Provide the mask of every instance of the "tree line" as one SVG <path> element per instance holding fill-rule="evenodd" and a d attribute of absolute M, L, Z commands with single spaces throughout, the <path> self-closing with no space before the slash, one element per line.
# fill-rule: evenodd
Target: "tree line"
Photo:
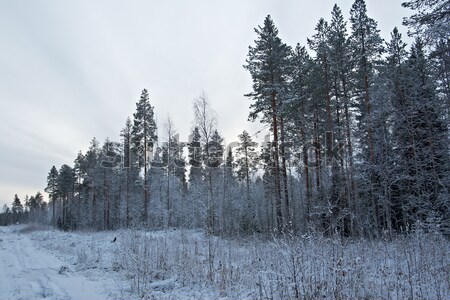
<path fill-rule="evenodd" d="M 11 224 L 33 222 L 40 222 L 46 218 L 47 214 L 47 202 L 45 202 L 42 193 L 38 192 L 34 195 L 30 196 L 26 195 L 23 201 L 24 205 L 16 193 L 10 208 L 6 203 L 1 210 L 3 210 L 0 216 L 0 226 Z"/>
<path fill-rule="evenodd" d="M 337 4 L 333 7 L 330 20 L 320 19 L 306 45 L 289 46 L 283 42 L 271 17 L 267 16 L 262 25 L 255 28 L 256 40 L 250 47 L 244 67 L 250 73 L 253 83 L 252 91 L 245 95 L 250 101 L 249 120 L 258 120 L 269 129 L 270 139 L 259 148 L 253 135 L 244 130 L 238 137 L 238 147 L 225 147 L 217 125 L 217 115 L 204 93 L 193 101 L 194 125 L 188 143 L 180 143 L 173 121 L 169 118 L 162 129 L 158 130 L 148 90 L 143 89 L 132 118 L 126 119 L 119 142 L 107 140 L 101 145 L 94 137 L 86 153 L 79 152 L 72 166 L 52 167 L 48 174 L 46 191 L 49 195 L 49 204 L 29 205 L 28 213 L 40 210 L 35 215 L 62 229 L 90 228 L 104 230 L 135 226 L 150 228 L 203 228 L 210 234 L 233 235 L 256 233 L 301 233 L 311 230 L 348 236 L 379 236 L 388 233 L 409 231 L 419 224 L 430 224 L 448 232 L 450 228 L 449 187 L 449 127 L 450 101 L 448 3 L 442 0 L 432 2 L 412 0 L 402 4 L 416 12 L 404 21 L 415 40 L 409 49 L 397 27 L 392 30 L 390 41 L 381 38 L 377 22 L 368 16 L 364 0 L 354 0 L 348 24 Z M 0 218 L 13 222 L 22 211 L 16 198 L 11 209 L 5 209 Z M 162 139 L 157 135 L 162 132 L 168 138 Z"/>

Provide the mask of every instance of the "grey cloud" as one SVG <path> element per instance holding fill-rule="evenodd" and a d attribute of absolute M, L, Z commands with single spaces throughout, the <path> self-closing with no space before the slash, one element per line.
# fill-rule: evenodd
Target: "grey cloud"
<path fill-rule="evenodd" d="M 261 24 L 266 14 L 271 14 L 284 41 L 292 45 L 298 42 L 305 44 L 320 17 L 329 18 L 334 2 L 322 0 L 313 2 L 292 0 L 280 1 L 239 0 L 221 1 L 198 0 L 190 1 L 70 1 L 47 0 L 39 1 L 18 1 L 0 1 L 0 199 L 10 200 L 12 187 L 18 187 L 18 194 L 29 193 L 30 187 L 44 187 L 47 173 L 51 165 L 72 164 L 78 150 L 85 151 L 94 135 L 101 143 L 107 136 L 116 141 L 128 115 L 132 116 L 142 88 L 149 89 L 151 103 L 155 106 L 160 128 L 169 113 L 180 133 L 180 140 L 187 140 L 192 122 L 192 101 L 204 90 L 208 93 L 212 106 L 219 114 L 219 129 L 228 141 L 233 141 L 243 129 L 255 132 L 263 126 L 246 122 L 250 102 L 243 95 L 251 90 L 250 76 L 243 68 L 249 45 L 256 39 L 253 28 Z M 391 29 L 400 23 L 405 12 L 395 0 L 368 0 L 369 15 L 375 10 L 385 38 L 390 35 L 384 28 Z M 353 1 L 338 0 L 346 17 Z M 388 17 L 384 19 L 379 9 L 390 7 Z"/>

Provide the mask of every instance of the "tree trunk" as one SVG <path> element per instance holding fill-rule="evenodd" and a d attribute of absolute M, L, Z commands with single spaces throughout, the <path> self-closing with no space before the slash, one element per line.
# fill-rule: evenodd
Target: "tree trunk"
<path fill-rule="evenodd" d="M 320 188 L 320 178 L 321 160 L 321 155 L 320 151 L 321 151 L 320 143 L 318 133 L 318 117 L 317 113 L 316 113 L 314 125 L 314 144 L 315 154 L 316 182 L 316 186 L 318 191 Z"/>
<path fill-rule="evenodd" d="M 372 137 L 371 116 L 371 108 L 369 94 L 369 86 L 368 77 L 366 73 L 364 76 L 365 98 L 364 96 L 365 101 L 366 113 L 366 121 L 368 124 L 367 132 L 368 136 L 368 140 L 369 154 L 370 162 L 373 163 L 374 161 L 374 153 Z"/>
<path fill-rule="evenodd" d="M 65 217 L 66 217 L 65 212 L 66 206 L 65 208 L 66 202 L 67 193 L 66 195 L 65 193 L 62 197 L 62 224 L 64 229 L 65 225 L 65 220 L 66 222 Z"/>
<path fill-rule="evenodd" d="M 93 186 L 93 190 L 92 207 L 93 205 L 92 214 L 92 225 L 95 229 L 96 225 L 96 221 L 97 223 L 96 216 L 97 212 L 96 203 L 96 197 L 94 183 Z"/>
<path fill-rule="evenodd" d="M 212 176 L 212 171 L 211 167 L 208 167 L 208 178 L 209 188 L 210 202 L 208 206 L 209 210 L 208 215 L 208 230 L 210 234 L 214 234 L 215 232 L 214 228 L 215 222 L 215 201 L 213 195 Z M 207 155 L 208 155 L 209 158 L 209 152 Z"/>
<path fill-rule="evenodd" d="M 130 225 L 130 219 L 129 202 L 129 180 L 130 170 L 130 166 L 128 166 L 126 170 L 126 227 L 128 228 Z"/>
<path fill-rule="evenodd" d="M 326 154 L 327 164 L 330 164 L 332 159 L 332 148 L 333 130 L 332 126 L 331 107 L 331 98 L 329 88 L 329 76 L 327 66 L 327 59 L 325 58 L 323 63 L 324 65 L 325 89 L 326 88 L 325 94 L 326 100 L 327 123 L 327 131 L 325 135 L 326 141 Z"/>
<path fill-rule="evenodd" d="M 353 174 L 354 170 L 353 155 L 353 151 L 351 137 L 350 117 L 348 105 L 349 100 L 346 82 L 344 74 L 341 74 L 342 78 L 341 81 L 342 81 L 344 100 L 344 107 L 345 127 L 347 144 L 348 166 L 349 164 L 348 171 L 348 178 L 350 186 L 348 189 L 347 204 L 350 210 L 354 211 L 356 203 L 355 204 L 356 187 Z M 348 225 L 350 228 L 350 233 L 353 235 L 354 231 L 351 221 Z"/>
<path fill-rule="evenodd" d="M 283 226 L 284 222 L 283 218 L 281 200 L 280 180 L 279 171 L 279 165 L 278 142 L 278 128 L 277 115 L 276 98 L 276 94 L 274 90 L 272 93 L 271 108 L 272 106 L 272 121 L 274 137 L 273 148 L 273 154 L 275 182 L 275 200 L 276 212 L 277 228 L 279 233 L 283 232 Z"/>
<path fill-rule="evenodd" d="M 171 214 L 170 187 L 170 144 L 170 140 L 169 138 L 169 143 L 167 157 L 167 176 L 166 189 L 167 197 L 166 201 L 167 217 L 167 222 L 166 226 L 167 228 L 171 226 Z"/>
<path fill-rule="evenodd" d="M 144 226 L 147 226 L 148 216 L 148 185 L 147 178 L 148 166 L 147 157 L 148 153 L 146 132 L 144 129 L 144 203 L 143 220 Z M 145 122 L 143 126 L 146 126 Z"/>
<path fill-rule="evenodd" d="M 52 197 L 52 201 L 53 213 L 52 211 L 53 217 L 53 227 L 56 227 L 56 198 L 53 194 Z"/>
<path fill-rule="evenodd" d="M 308 149 L 306 141 L 306 135 L 304 130 L 302 127 L 301 132 L 301 134 L 303 142 L 303 148 L 302 150 L 303 154 L 304 174 L 305 178 L 306 196 L 306 216 L 309 220 L 311 195 L 310 185 L 309 170 L 309 166 Z"/>
<path fill-rule="evenodd" d="M 281 170 L 283 178 L 283 188 L 284 192 L 285 208 L 285 222 L 287 226 L 288 230 L 292 230 L 292 224 L 290 206 L 289 199 L 288 182 L 287 171 L 286 162 L 285 139 L 284 122 L 283 117 L 280 117 L 280 123 L 281 145 L 282 166 Z"/>
<path fill-rule="evenodd" d="M 245 160 L 246 176 L 246 180 L 247 206 L 247 211 L 246 216 L 249 220 L 248 221 L 252 220 L 251 210 L 251 206 L 250 187 L 249 168 L 248 159 L 248 155 L 247 148 L 246 146 L 244 150 L 245 154 Z"/>

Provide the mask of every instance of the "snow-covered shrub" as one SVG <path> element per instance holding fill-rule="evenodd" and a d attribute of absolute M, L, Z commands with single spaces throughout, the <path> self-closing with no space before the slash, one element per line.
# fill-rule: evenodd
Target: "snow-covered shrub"
<path fill-rule="evenodd" d="M 326 238 L 318 234 L 301 236 L 274 237 L 268 241 L 261 238 L 226 239 L 191 230 L 171 230 L 150 232 L 131 230 L 116 232 L 85 233 L 43 232 L 35 233 L 40 237 L 37 241 L 53 252 L 71 257 L 77 271 L 83 271 L 89 274 L 106 272 L 104 276 L 114 276 L 125 293 L 129 292 L 146 299 L 178 299 L 181 294 L 183 298 L 200 299 L 359 299 L 447 299 L 450 292 L 450 242 L 441 235 L 418 230 L 414 233 L 375 240 L 357 239 Z M 112 242 L 117 235 L 117 241 Z"/>
<path fill-rule="evenodd" d="M 148 284 L 151 283 L 150 272 L 150 253 L 151 251 L 149 243 L 147 239 L 142 237 L 140 233 L 136 231 L 129 231 L 121 236 L 115 264 L 119 264 L 118 261 L 125 271 L 125 277 L 131 281 L 131 286 L 132 292 L 142 295 L 147 288 Z"/>
<path fill-rule="evenodd" d="M 33 232 L 37 231 L 41 231 L 49 229 L 47 228 L 49 227 L 39 224 L 32 223 L 23 226 L 18 229 L 18 232 L 24 234 Z"/>
<path fill-rule="evenodd" d="M 76 257 L 76 261 L 77 269 L 80 270 L 97 268 L 100 264 L 102 260 L 103 254 L 102 256 L 102 251 L 99 246 L 96 245 L 94 241 L 91 241 L 91 242 L 88 248 L 80 248 L 77 250 Z"/>
<path fill-rule="evenodd" d="M 450 265 L 447 260 L 450 254 L 449 242 L 441 236 L 420 234 L 422 235 L 399 237 L 393 241 L 381 241 L 328 239 L 317 236 L 310 238 L 276 239 L 271 243 L 259 248 L 256 255 L 260 258 L 257 265 L 258 280 L 256 285 L 259 298 L 284 299 L 315 299 L 319 298 L 334 299 L 362 299 L 366 298 L 387 299 L 446 299 L 450 290 Z"/>

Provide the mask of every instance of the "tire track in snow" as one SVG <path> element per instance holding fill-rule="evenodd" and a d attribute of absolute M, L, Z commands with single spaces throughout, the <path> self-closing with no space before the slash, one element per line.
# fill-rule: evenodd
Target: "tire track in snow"
<path fill-rule="evenodd" d="M 65 300 L 90 299 L 108 299 L 103 293 L 105 287 L 99 282 L 94 282 L 83 276 L 72 273 L 59 274 L 59 268 L 66 264 L 55 257 L 36 248 L 27 234 L 21 234 L 14 230 L 14 227 L 0 228 L 0 299 L 4 300 L 35 299 Z"/>

